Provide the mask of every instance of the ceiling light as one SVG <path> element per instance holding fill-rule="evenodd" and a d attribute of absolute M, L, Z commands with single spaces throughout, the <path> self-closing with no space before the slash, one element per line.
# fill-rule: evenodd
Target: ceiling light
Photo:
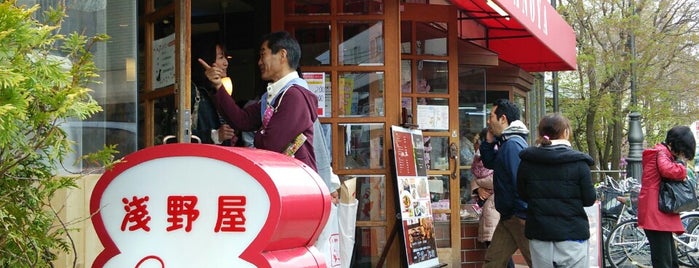
<path fill-rule="evenodd" d="M 505 17 L 506 21 L 510 19 L 509 14 L 498 5 L 494 2 L 491 0 L 487 0 L 487 5 L 490 7 L 500 15 L 504 17 Z"/>

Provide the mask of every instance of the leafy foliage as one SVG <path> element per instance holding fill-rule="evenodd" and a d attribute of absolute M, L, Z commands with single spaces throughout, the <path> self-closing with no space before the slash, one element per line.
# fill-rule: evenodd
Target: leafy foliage
<path fill-rule="evenodd" d="M 56 191 L 77 186 L 74 182 L 77 176 L 59 176 L 57 171 L 65 157 L 71 150 L 72 141 L 68 140 L 60 125 L 68 120 L 82 120 L 102 110 L 93 98 L 87 85 L 94 82 L 97 75 L 90 48 L 95 42 L 106 40 L 106 36 L 85 37 L 79 34 L 61 35 L 58 30 L 66 11 L 61 7 L 48 9 L 43 18 L 46 22 L 42 23 L 35 19 L 38 6 L 28 8 L 17 6 L 16 1 L 2 1 L 0 5 L 0 267 L 50 267 L 56 250 L 67 250 L 71 249 L 66 236 L 68 227 L 57 216 L 56 210 L 50 206 L 50 201 Z M 113 147 L 106 147 L 104 151 L 94 155 L 91 159 L 100 165 L 110 165 Z"/>
<path fill-rule="evenodd" d="M 696 72 L 699 62 L 696 51 L 699 40 L 699 2 L 692 0 L 559 0 L 559 11 L 573 27 L 577 35 L 578 71 L 561 74 L 561 93 L 572 97 L 565 102 L 563 113 L 570 118 L 575 130 L 574 141 L 577 147 L 590 153 L 602 169 L 619 169 L 622 157 L 628 154 L 627 133 L 629 111 L 641 112 L 646 146 L 651 146 L 663 140 L 667 129 L 675 125 L 689 125 L 694 121 L 699 107 L 696 101 L 699 96 L 696 86 Z M 632 67 L 636 67 L 635 92 L 631 92 Z M 634 104 L 631 98 L 632 94 L 638 99 Z M 631 51 L 632 43 L 635 48 L 635 54 Z"/>

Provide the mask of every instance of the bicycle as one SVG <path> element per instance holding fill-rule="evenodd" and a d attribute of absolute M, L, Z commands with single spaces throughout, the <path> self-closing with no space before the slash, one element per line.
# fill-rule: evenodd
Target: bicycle
<path fill-rule="evenodd" d="M 612 267 L 623 267 L 626 265 L 632 265 L 632 267 L 652 267 L 650 253 L 650 246 L 643 229 L 639 228 L 636 217 L 624 221 L 616 225 L 610 233 L 605 245 L 605 255 Z M 685 228 L 686 232 L 680 235 L 673 235 L 673 239 L 677 242 L 677 251 L 680 263 L 685 266 L 695 267 L 699 267 L 699 212 L 695 211 L 681 213 L 680 217 Z"/>
<path fill-rule="evenodd" d="M 609 234 L 613 228 L 624 220 L 634 218 L 636 213 L 635 203 L 637 202 L 638 193 L 640 192 L 640 184 L 636 179 L 629 177 L 618 181 L 610 176 L 606 176 L 605 181 L 596 188 L 598 200 L 601 202 L 601 213 L 602 241 L 606 241 Z"/>

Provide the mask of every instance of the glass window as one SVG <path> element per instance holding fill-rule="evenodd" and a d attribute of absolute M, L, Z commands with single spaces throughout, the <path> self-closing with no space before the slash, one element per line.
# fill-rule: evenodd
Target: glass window
<path fill-rule="evenodd" d="M 293 33 L 295 37 L 298 41 L 301 47 L 302 51 L 300 62 L 300 66 L 313 66 L 330 65 L 330 22 L 304 22 L 302 23 L 287 23 L 287 30 Z"/>
<path fill-rule="evenodd" d="M 358 201 L 357 220 L 362 221 L 384 221 L 386 218 L 386 198 L 385 194 L 386 190 L 385 177 L 384 175 L 353 175 L 351 176 L 346 176 L 342 179 L 356 179 L 356 197 Z"/>
<path fill-rule="evenodd" d="M 401 53 L 406 54 L 411 54 L 412 48 L 411 44 L 412 40 L 412 22 L 410 21 L 401 21 Z"/>
<path fill-rule="evenodd" d="M 340 160 L 340 165 L 347 169 L 379 169 L 384 168 L 384 156 L 383 152 L 384 140 L 384 134 L 385 132 L 383 123 L 372 123 L 368 124 L 339 124 L 339 132 L 345 145 L 345 151 L 341 154 L 343 159 Z"/>
<path fill-rule="evenodd" d="M 442 93 L 440 94 L 448 93 L 448 61 L 444 60 L 421 60 L 417 62 L 416 72 L 417 78 L 417 83 L 415 86 L 416 93 Z"/>
<path fill-rule="evenodd" d="M 296 14 L 330 14 L 330 0 L 293 0 L 291 1 L 284 1 L 285 5 L 285 9 L 286 13 L 291 15 Z"/>
<path fill-rule="evenodd" d="M 450 180 L 448 176 L 428 176 L 428 182 L 431 198 L 432 213 L 435 227 L 435 240 L 437 247 L 451 247 L 451 232 L 450 228 L 451 212 L 451 205 L 449 199 Z"/>
<path fill-rule="evenodd" d="M 383 0 L 373 0 L 369 1 L 365 0 L 339 0 L 339 7 L 341 8 L 340 12 L 347 14 L 383 14 Z"/>
<path fill-rule="evenodd" d="M 339 64 L 344 65 L 384 65 L 383 23 L 380 21 L 374 22 L 340 22 L 339 24 L 342 43 L 339 46 L 338 55 Z"/>
<path fill-rule="evenodd" d="M 420 55 L 424 55 L 447 56 L 447 41 L 448 31 L 446 23 L 432 22 L 421 22 L 416 24 L 416 54 Z"/>
<path fill-rule="evenodd" d="M 338 78 L 339 90 L 340 116 L 346 117 L 384 116 L 384 76 L 383 72 L 349 72 L 347 73 L 340 73 Z"/>
<path fill-rule="evenodd" d="M 332 109 L 331 108 L 332 99 L 331 88 L 331 78 L 330 73 L 324 72 L 304 72 L 303 77 L 309 84 L 310 89 L 315 93 L 318 98 L 319 107 L 322 107 L 318 114 L 319 117 L 330 117 Z M 320 89 L 320 83 L 324 83 L 324 87 Z"/>
<path fill-rule="evenodd" d="M 73 155 L 67 156 L 64 166 L 71 170 L 79 170 L 81 166 L 75 166 L 71 160 L 79 159 L 83 155 L 95 152 L 102 149 L 105 145 L 116 145 L 119 152 L 115 157 L 120 158 L 137 150 L 137 79 L 136 63 L 137 55 L 137 20 L 136 15 L 137 5 L 136 1 L 96 1 L 78 1 L 44 0 L 36 13 L 38 21 L 42 19 L 43 11 L 61 4 L 65 4 L 67 9 L 67 16 L 60 29 L 60 33 L 66 35 L 70 33 L 77 32 L 89 37 L 99 34 L 107 34 L 112 38 L 107 42 L 103 42 L 93 46 L 92 51 L 99 76 L 96 82 L 87 86 L 93 90 L 92 96 L 102 107 L 103 111 L 83 121 L 74 121 L 68 122 L 63 126 L 69 139 L 76 141 L 76 149 Z M 18 5 L 32 6 L 37 1 L 19 0 Z M 162 6 L 173 1 L 156 1 L 156 6 Z"/>
<path fill-rule="evenodd" d="M 449 143 L 449 137 L 424 136 L 425 152 L 425 160 L 427 168 L 431 170 L 449 170 L 449 159 L 448 155 Z"/>
<path fill-rule="evenodd" d="M 514 94 L 514 103 L 518 106 L 519 106 L 521 114 L 520 115 L 520 119 L 526 124 L 528 123 L 526 122 L 527 116 L 527 97 L 519 94 Z"/>
<path fill-rule="evenodd" d="M 381 257 L 383 249 L 386 245 L 386 227 L 357 227 L 356 231 L 354 256 L 355 260 L 352 267 L 365 268 L 377 267 L 378 262 Z"/>

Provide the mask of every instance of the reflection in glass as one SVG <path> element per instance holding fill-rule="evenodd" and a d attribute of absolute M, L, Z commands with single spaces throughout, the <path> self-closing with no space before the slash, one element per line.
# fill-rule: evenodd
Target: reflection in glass
<path fill-rule="evenodd" d="M 294 36 L 298 41 L 302 50 L 300 65 L 305 66 L 311 66 L 330 65 L 330 22 L 300 22 L 298 23 L 287 23 L 287 30 L 293 32 Z"/>
<path fill-rule="evenodd" d="M 292 15 L 295 14 L 330 14 L 330 0 L 293 0 L 291 1 L 284 1 L 286 14 Z"/>
<path fill-rule="evenodd" d="M 416 88 L 417 93 L 448 93 L 448 62 L 445 60 L 419 60 L 416 73 L 418 81 Z"/>
<path fill-rule="evenodd" d="M 359 0 L 340 0 L 340 4 L 339 6 L 343 9 L 339 12 L 346 14 L 383 14 L 383 0 L 375 0 L 369 1 Z"/>
<path fill-rule="evenodd" d="M 432 200 L 432 212 L 435 225 L 435 238 L 436 246 L 442 248 L 446 247 L 447 248 L 451 247 L 450 226 L 451 214 L 450 210 L 451 206 L 449 198 L 450 194 L 449 190 L 451 181 L 448 176 L 430 176 L 428 179 Z M 432 190 L 433 186 L 440 186 L 440 188 Z"/>
<path fill-rule="evenodd" d="M 411 45 L 412 37 L 412 22 L 410 21 L 401 21 L 401 53 L 404 54 L 411 54 L 412 49 Z"/>
<path fill-rule="evenodd" d="M 374 22 L 340 22 L 341 43 L 338 48 L 339 64 L 344 65 L 383 65 L 384 59 L 383 23 L 379 21 Z"/>
<path fill-rule="evenodd" d="M 448 145 L 449 141 L 448 137 L 436 137 L 424 136 L 425 144 L 425 160 L 427 164 L 428 169 L 433 170 L 449 170 Z"/>
<path fill-rule="evenodd" d="M 424 55 L 447 56 L 447 38 L 448 32 L 446 23 L 432 22 L 421 22 L 416 24 L 416 54 L 420 55 Z"/>
<path fill-rule="evenodd" d="M 520 117 L 522 121 L 526 124 L 527 113 L 527 109 L 526 100 L 527 100 L 526 96 L 515 94 L 514 97 L 514 103 L 518 105 L 520 109 Z"/>
<path fill-rule="evenodd" d="M 356 197 L 358 201 L 357 220 L 360 221 L 382 221 L 386 219 L 385 175 L 353 175 L 351 176 L 346 176 L 342 179 L 347 179 L 356 178 Z"/>
<path fill-rule="evenodd" d="M 349 72 L 347 73 L 340 73 L 338 78 L 339 90 L 340 116 L 347 117 L 384 116 L 384 76 L 383 72 Z"/>
<path fill-rule="evenodd" d="M 84 120 L 72 119 L 60 126 L 70 140 L 75 141 L 74 151 L 66 155 L 62 164 L 65 169 L 59 168 L 57 172 L 78 171 L 82 169 L 80 157 L 103 149 L 105 145 L 115 145 L 119 153 L 115 155 L 117 159 L 134 152 L 138 149 L 137 138 L 138 105 L 137 100 L 137 78 L 135 64 L 137 57 L 137 1 L 100 1 L 73 1 L 51 0 L 33 1 L 18 1 L 18 5 L 30 6 L 40 3 L 34 18 L 46 24 L 44 12 L 64 5 L 69 16 L 65 17 L 61 28 L 57 30 L 60 34 L 78 33 L 90 37 L 100 34 L 106 34 L 111 37 L 109 42 L 98 42 L 90 51 L 93 55 L 99 77 L 87 87 L 92 90 L 91 95 L 104 110 Z M 160 24 L 161 30 L 155 33 L 157 38 L 174 32 L 174 20 L 170 16 L 168 25 Z M 54 57 L 66 57 L 68 53 L 56 50 Z M 169 1 L 156 1 L 156 6 L 160 7 L 173 2 Z"/>
<path fill-rule="evenodd" d="M 371 123 L 367 124 L 339 124 L 339 132 L 344 143 L 344 152 L 341 154 L 343 159 L 340 160 L 340 165 L 347 169 L 379 169 L 384 167 L 384 158 L 383 154 L 384 138 L 384 123 Z"/>
<path fill-rule="evenodd" d="M 386 232 L 385 227 L 357 227 L 356 231 L 355 244 L 356 249 L 354 252 L 354 256 L 355 260 L 352 267 L 362 268 L 377 267 L 378 262 L 381 257 L 383 249 L 386 245 Z"/>

